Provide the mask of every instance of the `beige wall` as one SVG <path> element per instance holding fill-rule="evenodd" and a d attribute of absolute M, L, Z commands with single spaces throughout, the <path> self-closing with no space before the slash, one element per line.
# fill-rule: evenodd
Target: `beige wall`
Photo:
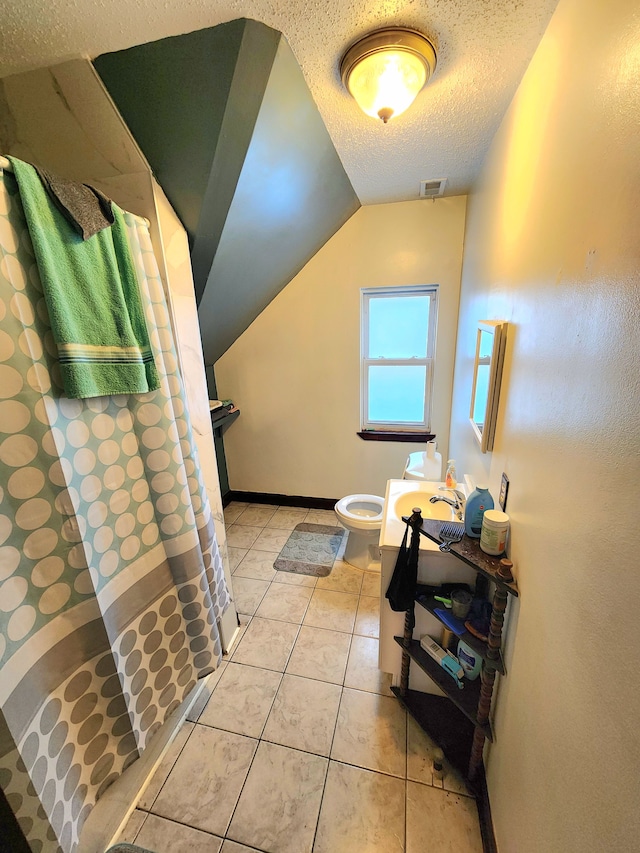
<path fill-rule="evenodd" d="M 232 397 L 241 410 L 241 416 L 225 434 L 225 448 L 231 488 L 235 490 L 335 498 L 358 492 L 385 495 L 386 480 L 402 473 L 408 453 L 423 446 L 363 441 L 357 435 L 359 420 L 360 289 L 364 287 L 436 283 L 440 285 L 435 385 L 432 425 L 445 458 L 451 399 L 456 321 L 458 306 L 466 196 L 430 201 L 419 201 L 365 207 L 356 212 L 263 312 L 215 365 L 219 397 Z"/>
<path fill-rule="evenodd" d="M 640 86 L 640 19 L 636 0 L 562 0 L 493 144 L 478 191 L 469 200 L 450 446 L 462 469 L 487 478 L 495 496 L 503 469 L 511 478 L 512 551 L 522 598 L 510 624 L 508 676 L 502 680 L 496 719 L 497 741 L 488 758 L 489 790 L 500 853 L 628 853 L 639 845 L 640 692 L 639 575 L 637 563 L 640 457 L 640 248 Z M 511 325 L 495 449 L 483 457 L 473 439 L 468 417 L 475 322 L 485 318 L 507 319 Z"/>

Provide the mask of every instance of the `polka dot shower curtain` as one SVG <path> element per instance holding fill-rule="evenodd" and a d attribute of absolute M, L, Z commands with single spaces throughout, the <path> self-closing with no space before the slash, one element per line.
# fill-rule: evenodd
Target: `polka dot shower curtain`
<path fill-rule="evenodd" d="M 81 828 L 97 797 L 138 757 L 155 732 L 201 677 L 216 668 L 222 652 L 216 623 L 230 602 L 179 375 L 167 308 L 146 224 L 128 213 L 126 220 L 161 387 L 152 393 L 73 400 L 62 396 L 56 350 L 15 180 L 9 172 L 0 175 L 0 786 L 33 852 L 75 851 Z"/>

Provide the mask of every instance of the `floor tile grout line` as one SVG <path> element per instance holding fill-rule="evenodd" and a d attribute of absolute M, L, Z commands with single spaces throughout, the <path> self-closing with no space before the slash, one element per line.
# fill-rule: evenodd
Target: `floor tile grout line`
<path fill-rule="evenodd" d="M 143 827 L 147 817 L 151 816 L 159 818 L 186 828 L 195 830 L 216 839 L 225 840 L 224 836 L 221 836 L 215 833 L 209 832 L 209 831 L 173 818 L 169 818 L 163 815 L 147 810 L 145 820 L 140 828 L 137 832 L 135 838 L 137 839 Z"/>
<path fill-rule="evenodd" d="M 329 748 L 329 754 L 327 757 L 327 763 L 323 786 L 322 793 L 320 799 L 319 807 L 311 847 L 312 853 L 315 847 L 320 820 L 328 778 L 328 776 L 332 760 L 331 755 L 340 713 L 340 709 L 344 692 L 344 687 L 341 688 L 340 700 L 338 704 L 338 711 L 336 715 L 331 742 Z"/>
<path fill-rule="evenodd" d="M 146 822 L 150 812 L 144 810 L 140 808 L 139 810 L 144 812 L 145 816 L 139 828 L 135 833 L 131 843 L 135 843 L 135 842 L 143 828 Z M 128 820 L 130 820 L 138 807 L 136 804 L 136 808 L 131 814 Z"/>
<path fill-rule="evenodd" d="M 271 714 L 277 697 L 281 687 L 284 679 L 285 671 L 282 672 L 282 673 L 272 700 L 270 704 L 269 709 L 265 717 L 258 740 L 261 742 L 263 739 L 264 732 L 268 721 Z"/>
<path fill-rule="evenodd" d="M 135 807 L 136 808 L 151 814 L 151 807 L 155 804 L 170 776 L 179 758 L 185 749 L 188 742 L 189 741 L 197 723 L 194 722 L 190 724 L 194 727 L 193 728 L 180 749 L 175 759 L 172 763 L 171 767 L 165 779 L 157 793 L 153 799 L 148 810 L 145 809 L 139 806 L 139 800 Z M 178 730 L 174 739 L 169 746 L 165 755 L 169 752 L 173 743 L 178 736 L 183 726 L 188 722 L 185 717 L 185 719 Z M 153 774 L 155 774 L 159 768 L 161 763 L 160 761 Z M 151 785 L 153 781 L 153 775 L 148 783 Z M 144 791 L 140 799 L 144 797 Z"/>
<path fill-rule="evenodd" d="M 356 764 L 352 762 L 340 759 L 329 757 L 330 761 L 335 763 L 342 764 L 346 766 L 383 776 L 391 779 L 395 779 L 403 783 L 407 781 L 403 776 L 395 774 L 379 769 L 373 769 L 370 767 L 366 767 L 361 764 Z M 419 782 L 415 784 L 422 784 L 426 787 L 431 787 Z"/>
<path fill-rule="evenodd" d="M 230 817 L 226 825 L 223 837 L 226 839 L 234 817 L 238 807 L 239 802 L 245 787 L 253 766 L 262 740 L 254 738 L 256 741 L 256 747 L 252 756 L 248 769 L 237 797 Z M 230 840 L 235 841 L 235 839 L 231 839 Z"/>
<path fill-rule="evenodd" d="M 268 582 L 269 584 L 265 590 L 253 614 L 247 614 L 243 612 L 242 615 L 247 615 L 254 616 L 257 610 L 268 591 L 271 582 Z M 240 615 L 241 611 L 237 609 L 237 611 Z M 252 580 L 254 579 L 246 578 L 246 580 Z M 234 599 L 233 598 L 234 604 L 236 603 Z"/>

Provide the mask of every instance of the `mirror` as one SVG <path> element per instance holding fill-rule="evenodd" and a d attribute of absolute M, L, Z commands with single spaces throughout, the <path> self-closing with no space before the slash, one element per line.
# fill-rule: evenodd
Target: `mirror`
<path fill-rule="evenodd" d="M 483 453 L 492 451 L 493 446 L 506 341 L 507 323 L 503 321 L 493 321 L 485 320 L 478 323 L 470 413 L 470 421 Z"/>

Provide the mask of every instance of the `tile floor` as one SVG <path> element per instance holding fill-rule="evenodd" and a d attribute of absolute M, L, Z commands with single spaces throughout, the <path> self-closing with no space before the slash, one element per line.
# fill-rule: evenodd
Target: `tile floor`
<path fill-rule="evenodd" d="M 329 576 L 321 579 L 275 571 L 272 564 L 296 523 L 336 523 L 333 512 L 233 503 L 225 511 L 236 603 L 242 622 L 242 636 L 211 680 L 208 690 L 181 729 L 120 838 L 159 853 L 465 853 L 482 853 L 476 806 L 457 772 L 447 766 L 444 781 L 432 778 L 432 743 L 389 692 L 390 677 L 377 670 L 379 576 L 356 570 L 341 560 L 344 542 Z"/>

